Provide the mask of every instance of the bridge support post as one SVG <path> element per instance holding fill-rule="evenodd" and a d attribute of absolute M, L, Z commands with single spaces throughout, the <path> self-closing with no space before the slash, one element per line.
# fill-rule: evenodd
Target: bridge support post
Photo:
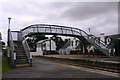
<path fill-rule="evenodd" d="M 32 67 L 32 55 L 30 53 L 30 67 Z"/>
<path fill-rule="evenodd" d="M 84 48 L 84 57 L 87 53 L 88 54 L 87 48 L 85 43 L 83 44 Z"/>
<path fill-rule="evenodd" d="M 50 52 L 51 50 L 51 38 L 50 40 Z"/>
<path fill-rule="evenodd" d="M 115 53 L 116 51 L 114 47 L 113 51 L 113 55 L 115 58 Z"/>
<path fill-rule="evenodd" d="M 85 50 L 84 45 L 82 45 L 82 49 L 83 57 L 85 57 Z"/>
<path fill-rule="evenodd" d="M 108 57 L 112 56 L 111 55 L 111 51 L 112 53 L 111 49 L 109 49 L 109 53 Z"/>
<path fill-rule="evenodd" d="M 30 59 L 30 67 L 32 67 L 32 59 Z"/>
<path fill-rule="evenodd" d="M 13 52 L 13 62 L 12 62 L 14 70 L 16 67 L 16 52 Z"/>

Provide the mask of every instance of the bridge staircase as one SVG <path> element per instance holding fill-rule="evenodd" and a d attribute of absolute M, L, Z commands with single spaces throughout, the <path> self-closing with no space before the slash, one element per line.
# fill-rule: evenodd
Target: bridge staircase
<path fill-rule="evenodd" d="M 16 67 L 29 66 L 30 66 L 29 61 L 25 52 L 24 48 L 22 44 L 22 41 L 18 41 L 16 45 L 16 49 L 15 47 L 16 53 Z"/>
<path fill-rule="evenodd" d="M 111 55 L 109 52 L 109 48 L 107 44 L 104 44 L 106 43 L 100 40 L 98 40 L 100 39 L 94 36 L 88 36 L 88 38 L 86 38 L 88 42 L 92 44 L 94 47 L 95 45 L 95 49 L 96 48 L 102 52 L 102 53 L 108 57 L 112 56 Z"/>
<path fill-rule="evenodd" d="M 69 39 L 66 44 L 61 48 L 64 49 L 65 49 L 69 47 L 71 42 Z"/>
<path fill-rule="evenodd" d="M 81 46 L 80 41 L 79 44 L 74 48 L 76 49 L 80 49 Z"/>
<path fill-rule="evenodd" d="M 10 61 L 13 68 L 24 67 L 32 66 L 32 58 L 30 54 L 30 50 L 26 40 L 23 39 L 21 35 L 21 32 L 19 31 L 10 31 L 10 28 L 8 31 L 8 42 L 9 46 L 8 44 L 8 50 L 10 57 Z"/>

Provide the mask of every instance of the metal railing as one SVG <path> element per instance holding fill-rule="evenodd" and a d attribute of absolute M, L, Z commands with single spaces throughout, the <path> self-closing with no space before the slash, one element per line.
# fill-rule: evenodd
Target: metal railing
<path fill-rule="evenodd" d="M 32 56 L 30 53 L 30 49 L 28 44 L 25 38 L 22 42 L 23 47 L 27 56 L 29 63 L 29 64 L 33 63 L 31 62 Z"/>
<path fill-rule="evenodd" d="M 69 39 L 67 42 L 61 49 L 65 49 L 70 46 L 71 41 Z"/>

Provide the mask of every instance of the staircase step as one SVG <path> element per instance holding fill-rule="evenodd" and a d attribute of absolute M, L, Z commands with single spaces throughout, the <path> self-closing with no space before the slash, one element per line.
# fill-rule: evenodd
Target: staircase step
<path fill-rule="evenodd" d="M 22 59 L 16 59 L 16 61 L 28 61 L 28 59 L 26 58 Z"/>
<path fill-rule="evenodd" d="M 17 57 L 16 60 L 23 59 L 27 59 L 27 57 Z"/>
<path fill-rule="evenodd" d="M 16 63 L 27 63 L 29 61 L 27 60 L 16 60 Z"/>
<path fill-rule="evenodd" d="M 23 50 L 15 50 L 18 52 L 26 52 Z"/>
<path fill-rule="evenodd" d="M 28 59 L 23 46 L 21 41 L 19 41 L 18 40 L 17 45 L 15 49 L 16 53 L 16 67 L 19 67 L 30 66 Z"/>
<path fill-rule="evenodd" d="M 26 55 L 26 53 L 22 52 L 24 53 L 19 53 L 19 52 L 15 54 L 20 55 Z"/>
<path fill-rule="evenodd" d="M 17 59 L 21 58 L 19 59 L 24 58 L 26 59 L 28 57 L 25 55 L 19 55 L 21 56 L 16 56 L 16 60 Z"/>
<path fill-rule="evenodd" d="M 16 61 L 16 65 L 17 64 L 29 63 L 28 61 L 23 61 L 19 60 L 21 61 Z"/>
<path fill-rule="evenodd" d="M 17 54 L 27 54 L 24 52 L 17 52 Z"/>
<path fill-rule="evenodd" d="M 27 61 L 29 59 L 25 58 L 18 58 L 20 59 L 16 59 L 16 61 L 22 60 L 23 62 L 23 60 Z"/>
<path fill-rule="evenodd" d="M 20 57 L 17 56 L 16 59 L 27 59 L 27 57 L 26 56 Z"/>
<path fill-rule="evenodd" d="M 25 55 L 16 55 L 16 57 L 28 57 Z"/>
<path fill-rule="evenodd" d="M 17 61 L 16 59 L 16 63 L 30 63 L 28 61 L 24 60 L 23 61 L 19 60 Z"/>
<path fill-rule="evenodd" d="M 17 51 L 18 54 L 25 54 L 25 51 Z"/>
<path fill-rule="evenodd" d="M 27 55 L 24 53 L 18 53 L 15 55 Z"/>
<path fill-rule="evenodd" d="M 22 54 L 20 53 L 21 54 L 16 54 L 16 56 L 23 56 L 21 55 L 26 56 L 26 54 Z"/>
<path fill-rule="evenodd" d="M 16 64 L 16 67 L 23 67 L 30 66 L 30 64 Z"/>
<path fill-rule="evenodd" d="M 24 49 L 16 49 L 16 51 L 24 51 Z"/>

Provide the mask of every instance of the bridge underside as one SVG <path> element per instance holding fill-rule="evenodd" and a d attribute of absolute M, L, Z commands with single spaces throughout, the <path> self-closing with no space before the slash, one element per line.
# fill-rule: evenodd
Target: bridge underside
<path fill-rule="evenodd" d="M 66 34 L 56 33 L 38 33 L 40 32 L 36 33 L 31 33 L 33 32 L 30 33 L 24 37 L 29 37 L 29 36 L 42 34 L 47 35 L 57 35 L 64 36 L 75 37 L 79 39 L 83 42 L 87 44 L 91 44 L 82 36 L 74 35 L 70 34 Z"/>
<path fill-rule="evenodd" d="M 87 53 L 86 54 L 88 53 L 87 48 L 88 44 L 89 45 L 91 44 L 82 36 L 74 35 L 70 34 L 66 34 L 56 33 L 41 33 L 37 32 L 39 33 L 33 33 L 35 32 L 31 33 L 33 32 L 30 33 L 24 37 L 29 37 L 34 35 L 38 35 L 42 34 L 47 35 L 57 35 L 64 36 L 75 37 L 79 39 L 82 43 L 82 45 L 84 48 L 85 53 L 83 54 Z M 82 51 L 83 53 L 83 48 Z"/>

